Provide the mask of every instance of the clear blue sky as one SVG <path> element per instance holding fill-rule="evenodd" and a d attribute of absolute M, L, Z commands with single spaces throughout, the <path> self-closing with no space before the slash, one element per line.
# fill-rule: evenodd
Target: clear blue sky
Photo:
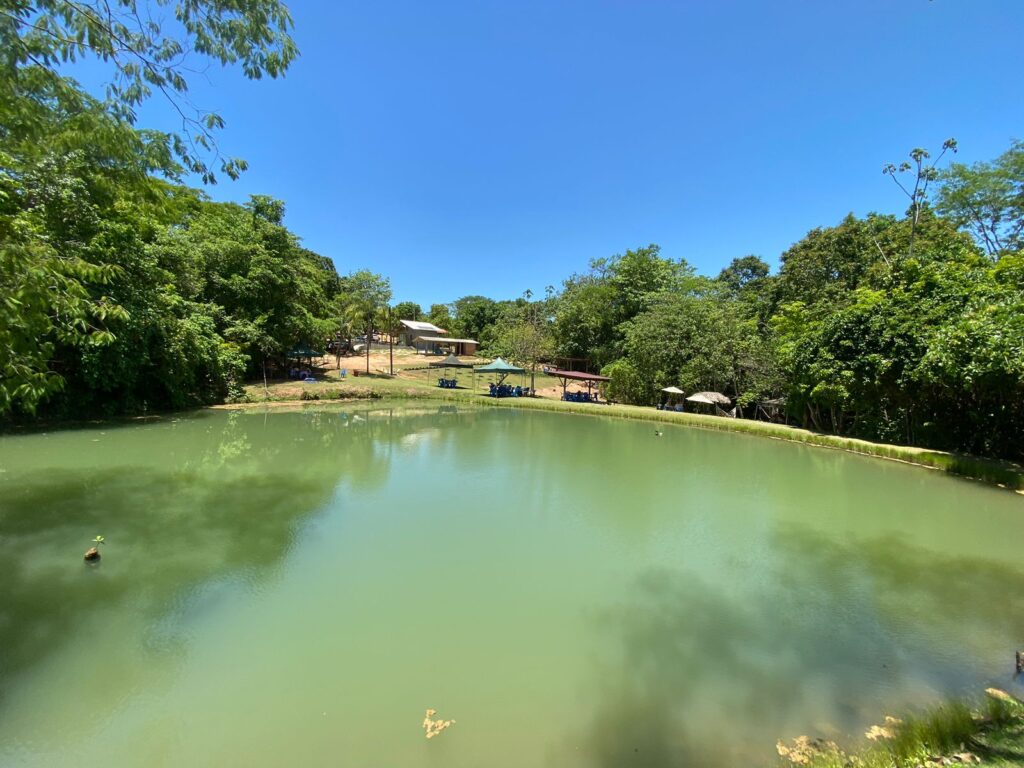
<path fill-rule="evenodd" d="M 244 201 L 250 193 L 267 193 L 287 202 L 287 223 L 310 248 L 333 258 L 341 272 L 367 267 L 391 277 L 396 301 L 445 302 L 469 293 L 510 299 L 586 269 L 588 260 L 652 242 L 712 275 L 734 257 L 754 252 L 775 265 L 781 252 L 815 226 L 837 223 L 847 212 L 902 211 L 906 202 L 881 171 L 883 163 L 900 160 L 914 146 L 937 148 L 950 135 L 959 139 L 961 162 L 993 158 L 1024 133 L 1024 100 L 1022 96 L 1024 0 L 775 0 L 618 0 L 466 0 L 462 2 L 297 0 L 291 3 L 301 55 L 283 80 L 248 83 L 239 73 L 210 69 L 207 82 L 192 84 L 197 104 L 218 110 L 228 123 L 219 140 L 227 153 L 245 157 L 252 167 L 239 182 L 224 181 L 208 191 L 214 199 Z M 167 109 L 154 103 L 143 111 L 143 123 L 175 128 Z"/>

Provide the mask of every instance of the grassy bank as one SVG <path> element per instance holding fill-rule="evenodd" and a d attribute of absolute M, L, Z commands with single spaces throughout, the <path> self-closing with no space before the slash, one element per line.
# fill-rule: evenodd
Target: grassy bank
<path fill-rule="evenodd" d="M 833 742 L 801 737 L 789 744 L 779 743 L 778 750 L 784 764 L 808 766 L 812 768 L 916 768 L 920 766 L 963 765 L 977 764 L 1006 768 L 1024 766 L 1024 705 L 1004 692 L 990 688 L 984 704 L 974 710 L 964 702 L 950 703 L 920 715 L 901 719 L 887 718 L 882 725 L 874 726 L 865 734 L 865 742 L 851 752 L 846 752 Z"/>
<path fill-rule="evenodd" d="M 805 429 L 757 421 L 660 410 L 650 407 L 566 402 L 548 398 L 512 398 L 496 399 L 485 396 L 487 381 L 479 376 L 475 388 L 441 389 L 436 386 L 437 370 L 404 369 L 395 378 L 381 375 L 352 377 L 342 380 L 328 377 L 316 383 L 289 381 L 272 382 L 265 388 L 262 383 L 247 386 L 243 400 L 250 403 L 320 401 L 387 398 L 428 399 L 496 407 L 507 407 L 632 419 L 682 425 L 699 428 L 741 433 L 835 449 L 909 463 L 1019 491 L 1024 493 L 1024 467 L 1010 462 L 1003 462 L 909 446 L 893 445 L 813 432 Z M 549 377 L 537 376 L 537 388 L 550 387 L 557 382 Z M 460 381 L 471 382 L 470 375 L 462 375 Z"/>

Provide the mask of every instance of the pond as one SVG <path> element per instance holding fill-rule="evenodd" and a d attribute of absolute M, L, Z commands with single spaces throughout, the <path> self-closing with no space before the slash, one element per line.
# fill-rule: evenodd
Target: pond
<path fill-rule="evenodd" d="M 628 421 L 492 408 L 384 405 L 296 411 L 209 411 L 142 424 L 121 424 L 0 438 L 0 535 L 5 559 L 0 594 L 0 764 L 5 766 L 108 765 L 127 766 L 608 766 L 742 766 L 773 763 L 776 740 L 806 734 L 848 739 L 888 713 L 997 685 L 1013 690 L 1013 652 L 1024 644 L 1024 500 L 1014 494 L 906 465 L 772 440 L 671 426 Z M 421 726 L 427 708 L 456 724 L 429 741 Z M 85 565 L 81 556 L 97 533 L 105 537 L 100 565 Z"/>

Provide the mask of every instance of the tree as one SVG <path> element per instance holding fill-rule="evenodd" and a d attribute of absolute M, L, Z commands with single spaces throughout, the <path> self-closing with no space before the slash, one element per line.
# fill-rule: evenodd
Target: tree
<path fill-rule="evenodd" d="M 395 304 L 394 313 L 397 319 L 418 321 L 423 313 L 419 304 L 410 301 L 406 301 Z"/>
<path fill-rule="evenodd" d="M 629 363 L 630 399 L 647 405 L 656 399 L 661 388 L 672 385 L 688 391 L 710 390 L 731 393 L 743 406 L 777 390 L 768 342 L 742 304 L 721 291 L 716 283 L 706 280 L 700 289 L 684 293 L 666 290 L 651 301 L 649 308 L 624 325 L 623 351 Z"/>
<path fill-rule="evenodd" d="M 386 278 L 368 270 L 360 270 L 343 277 L 340 295 L 340 308 L 344 323 L 346 318 L 355 327 L 365 328 L 366 338 L 366 372 L 369 373 L 369 360 L 375 326 L 379 328 L 380 312 L 388 307 L 391 297 L 390 281 Z"/>
<path fill-rule="evenodd" d="M 673 287 L 679 279 L 693 272 L 686 264 L 661 258 L 659 245 L 651 244 L 646 247 L 630 250 L 609 260 L 607 268 L 608 282 L 615 291 L 612 309 L 617 323 L 626 321 L 634 317 L 648 305 L 649 298 Z"/>
<path fill-rule="evenodd" d="M 180 0 L 175 4 L 172 24 L 161 22 L 162 14 L 139 8 L 136 0 L 75 0 L 33 0 L 29 2 L 5 2 L 0 11 L 0 91 L 9 101 L 36 102 L 47 89 L 63 100 L 79 97 L 75 83 L 60 76 L 65 65 L 91 56 L 108 66 L 109 77 L 102 109 L 118 123 L 134 125 L 137 108 L 157 91 L 170 102 L 181 117 L 181 132 L 159 136 L 158 141 L 182 163 L 185 169 L 212 184 L 217 172 L 203 156 L 211 153 L 219 171 L 234 179 L 246 168 L 243 159 L 221 157 L 213 134 L 225 124 L 220 115 L 199 109 L 189 102 L 187 74 L 196 71 L 202 58 L 226 65 L 239 65 L 248 79 L 282 76 L 298 52 L 288 32 L 293 24 L 287 8 L 277 0 Z M 31 113 L 19 107 L 11 111 L 22 119 Z M 7 127 L 22 131 L 26 128 L 20 119 Z"/>
<path fill-rule="evenodd" d="M 957 141 L 951 137 L 943 143 L 941 152 L 933 162 L 929 163 L 930 153 L 922 148 L 914 148 L 910 153 L 911 162 L 903 161 L 898 167 L 891 163 L 884 166 L 883 173 L 890 176 L 896 185 L 910 201 L 910 234 L 907 252 L 908 258 L 913 256 L 915 237 L 922 212 L 928 203 L 928 189 L 931 183 L 939 178 L 938 164 L 948 151 L 957 152 Z M 905 183 L 899 179 L 905 173 L 912 173 L 912 181 Z"/>
<path fill-rule="evenodd" d="M 610 310 L 616 290 L 605 279 L 590 273 L 589 275 L 575 275 L 567 279 L 555 312 L 554 331 L 558 355 L 570 359 L 588 359 L 598 368 L 616 357 L 615 345 L 619 338 L 614 316 Z"/>
<path fill-rule="evenodd" d="M 480 341 L 482 346 L 487 346 L 491 339 L 490 329 L 494 326 L 500 315 L 500 309 L 497 302 L 484 296 L 473 295 L 460 298 L 453 302 L 451 306 L 453 311 L 452 326 L 452 334 L 459 337 L 470 338 Z"/>
<path fill-rule="evenodd" d="M 783 253 L 777 283 L 777 298 L 780 303 L 799 301 L 811 306 L 834 307 L 848 300 L 851 291 L 868 278 L 870 273 L 884 268 L 886 254 L 898 247 L 894 242 L 896 217 L 872 214 L 861 220 L 849 213 L 836 227 L 820 227 L 813 230 Z"/>
<path fill-rule="evenodd" d="M 186 72 L 205 58 L 242 66 L 248 77 L 280 76 L 295 55 L 286 8 L 273 0 L 180 0 L 171 34 L 134 2 L 40 0 L 4 3 L 0 13 L 0 294 L 4 297 L 0 333 L 0 415 L 33 411 L 63 391 L 63 407 L 93 391 L 95 404 L 129 406 L 138 390 L 112 378 L 125 372 L 113 345 L 124 352 L 128 343 L 154 350 L 165 332 L 163 350 L 176 353 L 182 379 L 163 378 L 169 389 L 156 397 L 165 406 L 217 397 L 245 362 L 240 349 L 218 336 L 223 317 L 216 306 L 186 299 L 176 290 L 202 273 L 185 258 L 181 273 L 169 275 L 147 255 L 152 240 L 167 227 L 183 225 L 196 195 L 155 181 L 154 174 L 175 179 L 189 171 L 212 183 L 218 171 L 233 177 L 245 167 L 242 160 L 220 157 L 212 135 L 224 123 L 218 115 L 188 110 Z M 135 128 L 135 108 L 157 90 L 182 111 L 183 127 L 179 135 Z M 110 80 L 103 101 L 92 97 L 64 73 L 80 58 L 94 56 L 109 66 Z M 94 389 L 105 381 L 111 390 Z"/>
<path fill-rule="evenodd" d="M 1002 254 L 1021 250 L 1024 245 L 1024 143 L 1015 140 L 1008 150 L 993 162 L 981 162 L 971 165 L 953 164 L 939 176 L 939 185 L 936 197 L 936 208 L 941 214 L 949 217 L 959 226 L 967 229 L 992 258 L 997 258 Z"/>
<path fill-rule="evenodd" d="M 692 268 L 684 262 L 665 259 L 660 256 L 660 248 L 654 244 L 608 258 L 595 259 L 590 262 L 590 271 L 582 275 L 573 275 L 565 281 L 555 314 L 555 335 L 558 352 L 562 357 L 586 359 L 596 367 L 604 366 L 621 355 L 622 325 L 644 310 L 657 295 L 668 290 L 687 290 L 694 275 Z"/>
<path fill-rule="evenodd" d="M 448 305 L 444 304 L 432 304 L 429 311 L 427 320 L 431 323 L 448 331 L 452 326 L 452 319 Z"/>
<path fill-rule="evenodd" d="M 738 296 L 747 290 L 758 285 L 769 276 L 770 268 L 768 264 L 758 257 L 753 255 L 733 259 L 719 274 L 717 280 L 721 283 L 734 295 Z"/>
<path fill-rule="evenodd" d="M 531 392 L 535 387 L 536 366 L 539 361 L 550 356 L 554 350 L 554 342 L 549 321 L 546 316 L 545 307 L 550 298 L 536 302 L 529 302 L 533 292 L 526 291 L 522 303 L 516 303 L 506 307 L 497 323 L 490 349 L 498 355 L 528 366 L 531 372 Z"/>
<path fill-rule="evenodd" d="M 720 272 L 716 280 L 729 297 L 739 301 L 747 308 L 749 316 L 755 318 L 762 329 L 766 326 L 775 308 L 777 279 L 770 275 L 770 266 L 757 256 L 750 255 L 735 259 Z"/>

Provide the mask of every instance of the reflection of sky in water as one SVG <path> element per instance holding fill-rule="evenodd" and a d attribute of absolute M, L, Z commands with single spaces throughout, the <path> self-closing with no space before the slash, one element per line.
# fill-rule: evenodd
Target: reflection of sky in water
<path fill-rule="evenodd" d="M 0 439 L 0 534 L 8 554 L 0 603 L 0 763 L 19 765 L 77 764 L 102 759 L 117 765 L 306 764 L 492 766 L 725 766 L 772 762 L 774 741 L 804 733 L 843 738 L 896 709 L 1011 681 L 1013 651 L 1024 631 L 1024 577 L 1016 552 L 1024 521 L 1020 497 L 901 465 L 753 438 L 670 428 L 657 440 L 648 424 L 488 409 L 463 413 L 382 405 L 289 412 L 208 413 L 150 424 Z M 458 724 L 425 746 L 420 723 L 429 706 Z M 83 570 L 80 555 L 96 532 L 107 536 L 101 567 Z"/>

